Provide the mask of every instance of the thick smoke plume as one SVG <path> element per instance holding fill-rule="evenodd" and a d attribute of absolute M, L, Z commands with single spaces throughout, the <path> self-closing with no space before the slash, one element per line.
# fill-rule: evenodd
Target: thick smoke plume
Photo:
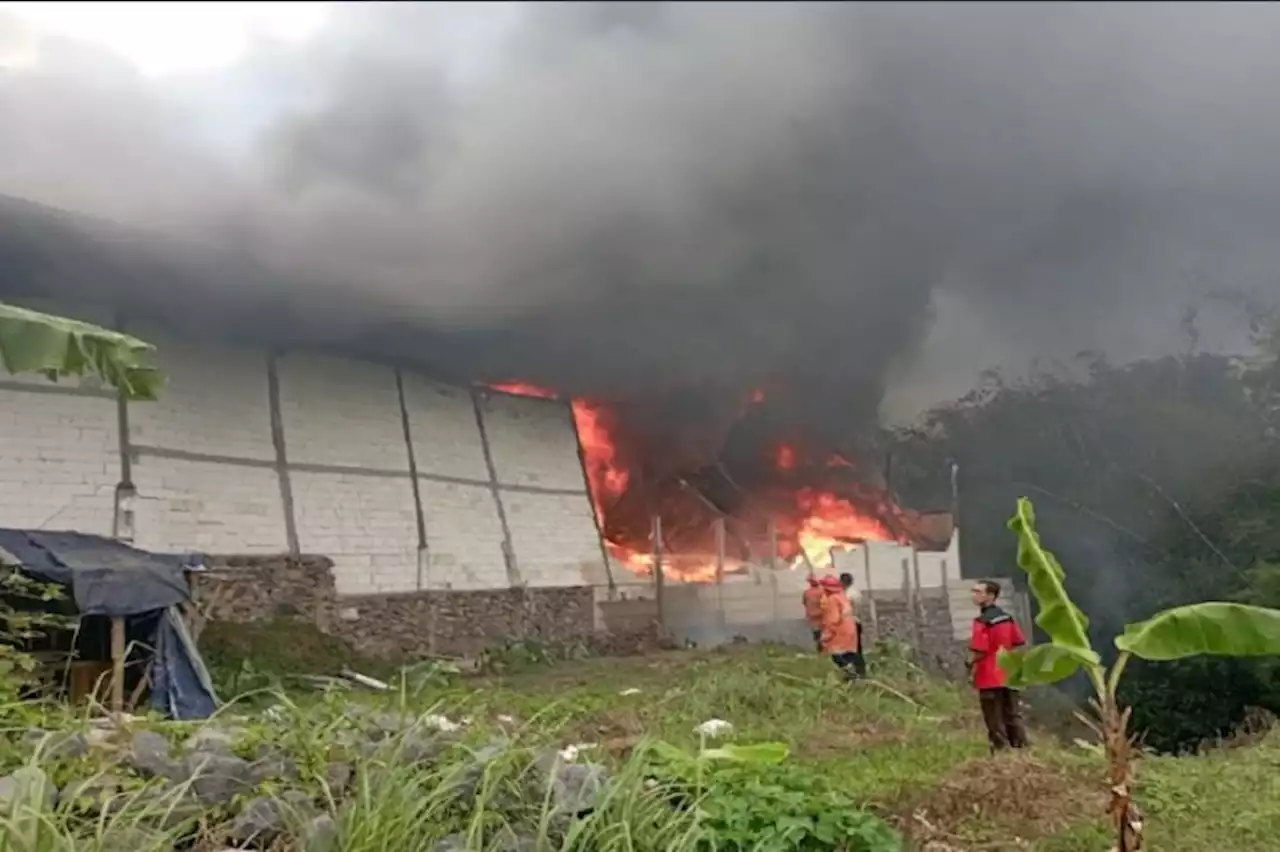
<path fill-rule="evenodd" d="M 888 380 L 968 378 L 995 359 L 1100 349 L 1122 358 L 1178 345 L 1177 317 L 1204 287 L 1272 288 L 1280 225 L 1280 6 L 1257 4 L 789 4 L 581 3 L 471 8 L 511 19 L 461 57 L 440 36 L 450 4 L 339 5 L 322 31 L 302 46 L 262 45 L 237 66 L 198 80 L 147 79 L 88 47 L 44 39 L 39 62 L 0 69 L 0 192 L 172 234 L 238 258 L 220 283 L 231 300 L 266 284 L 306 310 L 312 336 L 411 356 L 470 375 L 515 376 L 581 393 L 621 396 L 678 388 L 738 402 L 746 388 L 768 387 L 784 418 L 821 423 L 874 418 Z M 18 55 L 31 35 L 0 19 L 0 57 Z M 153 299 L 183 302 L 182 285 L 156 280 Z M 919 353 L 936 320 L 938 332 L 931 362 Z"/>

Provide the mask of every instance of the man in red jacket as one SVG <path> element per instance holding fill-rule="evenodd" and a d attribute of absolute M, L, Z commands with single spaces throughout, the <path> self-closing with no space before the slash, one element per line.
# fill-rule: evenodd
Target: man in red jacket
<path fill-rule="evenodd" d="M 993 581 L 978 581 L 972 591 L 972 600 L 980 612 L 973 622 L 970 646 L 969 664 L 974 684 L 977 689 L 992 751 L 1009 747 L 1022 748 L 1028 744 L 1017 691 L 1008 687 L 1006 673 L 998 666 L 997 657 L 1001 650 L 1017 648 L 1026 644 L 1025 636 L 1014 618 L 996 604 L 1001 587 Z"/>

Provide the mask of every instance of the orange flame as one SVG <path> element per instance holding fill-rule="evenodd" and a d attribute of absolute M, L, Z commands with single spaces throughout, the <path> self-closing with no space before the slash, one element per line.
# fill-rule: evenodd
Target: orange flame
<path fill-rule="evenodd" d="M 795 450 L 788 445 L 784 444 L 777 447 L 776 458 L 776 466 L 779 470 L 786 471 L 794 470 L 796 463 L 796 459 Z"/>
<path fill-rule="evenodd" d="M 833 550 L 848 549 L 862 542 L 892 540 L 896 538 L 883 522 L 859 510 L 850 500 L 828 491 L 805 487 L 796 490 L 790 500 L 792 505 L 775 512 L 774 524 L 779 534 L 775 552 L 793 569 L 807 563 L 819 570 L 831 567 Z M 601 404 L 575 397 L 570 402 L 580 444 L 595 516 L 599 529 L 606 530 L 606 513 L 631 485 L 631 475 L 621 458 L 611 430 L 607 409 Z M 726 556 L 720 565 L 714 553 L 663 553 L 663 576 L 676 581 L 707 583 L 716 581 L 721 572 L 733 574 L 745 568 L 742 560 Z M 606 538 L 604 545 L 614 559 L 639 575 L 652 575 L 656 557 L 651 549 L 640 550 Z M 489 385 L 491 389 L 516 395 L 547 399 L 560 399 L 558 392 L 531 383 L 513 380 Z M 790 472 L 797 468 L 798 458 L 795 448 L 784 443 L 777 448 L 774 463 L 779 471 Z M 838 454 L 825 459 L 825 467 L 853 465 Z M 764 392 L 758 389 L 749 397 L 754 404 L 764 400 Z"/>

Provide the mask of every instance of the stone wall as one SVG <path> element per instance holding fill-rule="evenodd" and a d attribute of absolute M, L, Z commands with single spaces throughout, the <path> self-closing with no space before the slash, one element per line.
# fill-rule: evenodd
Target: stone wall
<path fill-rule="evenodd" d="M 864 639 L 869 644 L 877 641 L 891 639 L 908 645 L 915 649 L 918 662 L 931 671 L 953 677 L 960 677 L 964 672 L 965 643 L 955 641 L 949 600 L 944 589 L 924 589 L 913 606 L 904 594 L 895 595 L 878 592 L 874 595 L 874 602 L 865 594 L 860 603 L 858 615 L 864 625 Z"/>
<path fill-rule="evenodd" d="M 546 642 L 590 641 L 594 638 L 594 590 L 590 587 L 535 588 L 474 591 L 433 591 L 417 593 L 338 597 L 335 589 L 332 560 L 322 556 L 211 556 L 207 561 L 208 571 L 192 575 L 196 597 L 207 617 L 215 621 L 245 622 L 281 617 L 302 619 L 351 643 L 356 649 L 371 656 L 398 659 L 429 654 L 468 655 L 510 638 L 531 638 Z"/>
<path fill-rule="evenodd" d="M 342 599 L 332 631 L 366 654 L 390 659 L 407 658 L 429 654 L 472 655 L 508 639 L 534 639 L 545 642 L 589 642 L 594 635 L 593 590 L 590 586 L 561 588 L 531 588 L 450 592 L 437 591 L 399 595 L 375 595 Z"/>
<path fill-rule="evenodd" d="M 326 557 L 305 555 L 297 557 L 282 554 L 269 556 L 249 555 L 206 557 L 206 566 L 209 570 L 191 575 L 194 596 L 204 615 L 213 621 L 248 622 L 280 617 L 299 618 L 313 623 L 322 630 L 328 630 L 335 620 L 336 597 L 331 560 Z"/>

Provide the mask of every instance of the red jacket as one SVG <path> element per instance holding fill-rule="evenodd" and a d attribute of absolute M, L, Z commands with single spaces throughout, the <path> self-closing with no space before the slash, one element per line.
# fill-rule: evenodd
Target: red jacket
<path fill-rule="evenodd" d="M 1026 644 L 1025 636 L 1015 619 L 998 606 L 992 605 L 983 608 L 978 617 L 973 620 L 970 648 L 976 658 L 973 668 L 973 682 L 978 690 L 1000 688 L 1007 686 L 1006 672 L 998 665 L 997 658 L 1000 650 L 1017 648 Z"/>

